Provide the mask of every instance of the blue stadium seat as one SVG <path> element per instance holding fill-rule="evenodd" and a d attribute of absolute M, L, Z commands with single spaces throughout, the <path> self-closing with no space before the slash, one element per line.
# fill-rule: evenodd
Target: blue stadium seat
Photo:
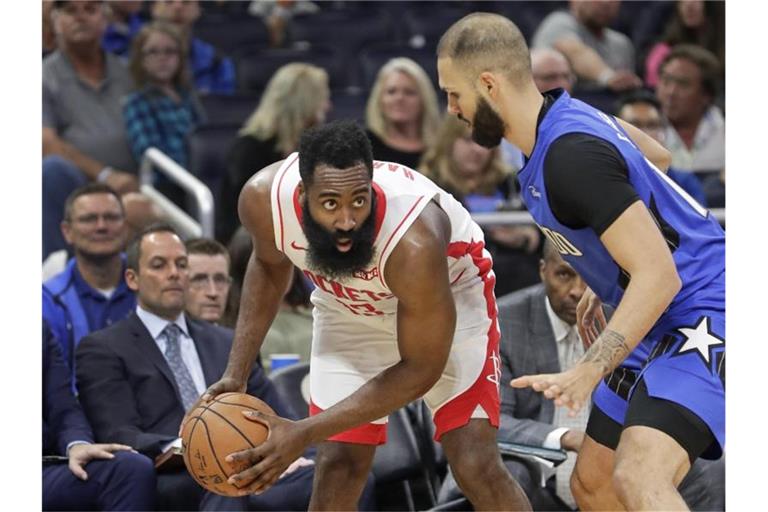
<path fill-rule="evenodd" d="M 194 36 L 213 45 L 221 52 L 226 55 L 230 55 L 240 50 L 250 48 L 266 48 L 269 43 L 269 35 L 265 25 L 261 19 L 245 15 L 238 18 L 229 18 L 225 20 L 218 16 L 201 17 L 194 27 Z"/>
<path fill-rule="evenodd" d="M 286 64 L 294 62 L 302 62 L 316 65 L 325 69 L 328 73 L 331 87 L 342 87 L 346 85 L 344 69 L 344 62 L 339 59 L 338 51 L 327 45 L 298 45 L 292 48 L 268 49 L 257 49 L 244 51 L 238 54 L 236 58 L 238 89 L 245 94 L 263 90 L 277 69 Z"/>
<path fill-rule="evenodd" d="M 206 126 L 241 126 L 258 105 L 261 95 L 260 91 L 252 94 L 230 95 L 206 95 L 199 97 L 206 112 L 207 119 Z"/>
<path fill-rule="evenodd" d="M 381 67 L 388 61 L 393 58 L 400 57 L 407 57 L 418 63 L 425 71 L 432 81 L 436 90 L 438 86 L 437 70 L 435 54 L 433 49 L 417 49 L 408 46 L 384 43 L 373 45 L 364 49 L 359 53 L 358 58 L 360 65 L 361 80 L 360 83 L 364 90 L 369 91 L 372 86 Z"/>

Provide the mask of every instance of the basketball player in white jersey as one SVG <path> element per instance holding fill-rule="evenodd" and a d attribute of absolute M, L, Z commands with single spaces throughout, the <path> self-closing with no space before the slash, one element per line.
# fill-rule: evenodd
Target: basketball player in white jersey
<path fill-rule="evenodd" d="M 436 433 L 461 488 L 477 510 L 531 510 L 527 498 L 503 466 L 495 443 L 499 417 L 499 338 L 491 257 L 484 247 L 482 231 L 456 200 L 417 172 L 395 163 L 373 162 L 367 135 L 352 122 L 337 122 L 310 130 L 301 139 L 299 152 L 260 171 L 245 186 L 238 201 L 241 221 L 253 236 L 254 251 L 247 269 L 233 348 L 224 377 L 207 390 L 204 400 L 226 391 L 244 391 L 247 377 L 289 282 L 294 264 L 313 282 L 314 328 L 310 372 L 310 417 L 296 422 L 257 413 L 248 417 L 269 426 L 270 438 L 259 447 L 230 455 L 227 459 L 247 469 L 230 478 L 245 494 L 267 490 L 310 443 L 318 445 L 317 465 L 310 510 L 354 510 L 370 469 L 376 445 L 386 442 L 386 416 L 422 396 L 433 413 Z"/>

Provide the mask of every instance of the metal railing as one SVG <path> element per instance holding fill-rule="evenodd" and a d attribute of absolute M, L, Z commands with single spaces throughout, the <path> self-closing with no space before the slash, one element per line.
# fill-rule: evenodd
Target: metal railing
<path fill-rule="evenodd" d="M 141 188 L 141 192 L 148 196 L 168 215 L 170 222 L 176 226 L 183 237 L 205 237 L 214 238 L 214 203 L 213 196 L 209 188 L 197 178 L 157 148 L 151 146 L 145 152 L 142 158 L 139 174 Z M 192 197 L 197 207 L 197 219 L 192 217 L 168 199 L 152 185 L 152 178 L 153 168 L 165 175 Z"/>
<path fill-rule="evenodd" d="M 525 211 L 506 211 L 504 212 L 474 213 L 472 217 L 480 226 L 503 225 L 526 225 L 535 224 L 529 212 Z M 717 219 L 719 223 L 724 224 L 726 215 L 724 208 L 709 209 L 709 212 Z"/>

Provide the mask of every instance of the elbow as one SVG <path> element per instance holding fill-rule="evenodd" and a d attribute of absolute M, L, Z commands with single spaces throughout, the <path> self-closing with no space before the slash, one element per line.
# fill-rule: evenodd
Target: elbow
<path fill-rule="evenodd" d="M 674 298 L 682 288 L 682 281 L 675 266 L 673 266 L 666 272 L 658 273 L 658 278 L 660 285 L 660 289 L 663 291 L 667 304 L 671 303 Z"/>

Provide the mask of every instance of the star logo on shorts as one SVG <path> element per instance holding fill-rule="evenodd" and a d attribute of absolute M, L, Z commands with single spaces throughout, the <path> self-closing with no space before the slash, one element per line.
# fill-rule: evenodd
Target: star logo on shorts
<path fill-rule="evenodd" d="M 678 331 L 685 339 L 684 343 L 679 346 L 677 353 L 679 355 L 692 352 L 697 352 L 709 368 L 712 358 L 712 350 L 725 345 L 725 340 L 713 333 L 711 329 L 711 321 L 709 317 L 704 316 L 699 319 L 697 326 L 690 328 L 679 328 Z"/>

